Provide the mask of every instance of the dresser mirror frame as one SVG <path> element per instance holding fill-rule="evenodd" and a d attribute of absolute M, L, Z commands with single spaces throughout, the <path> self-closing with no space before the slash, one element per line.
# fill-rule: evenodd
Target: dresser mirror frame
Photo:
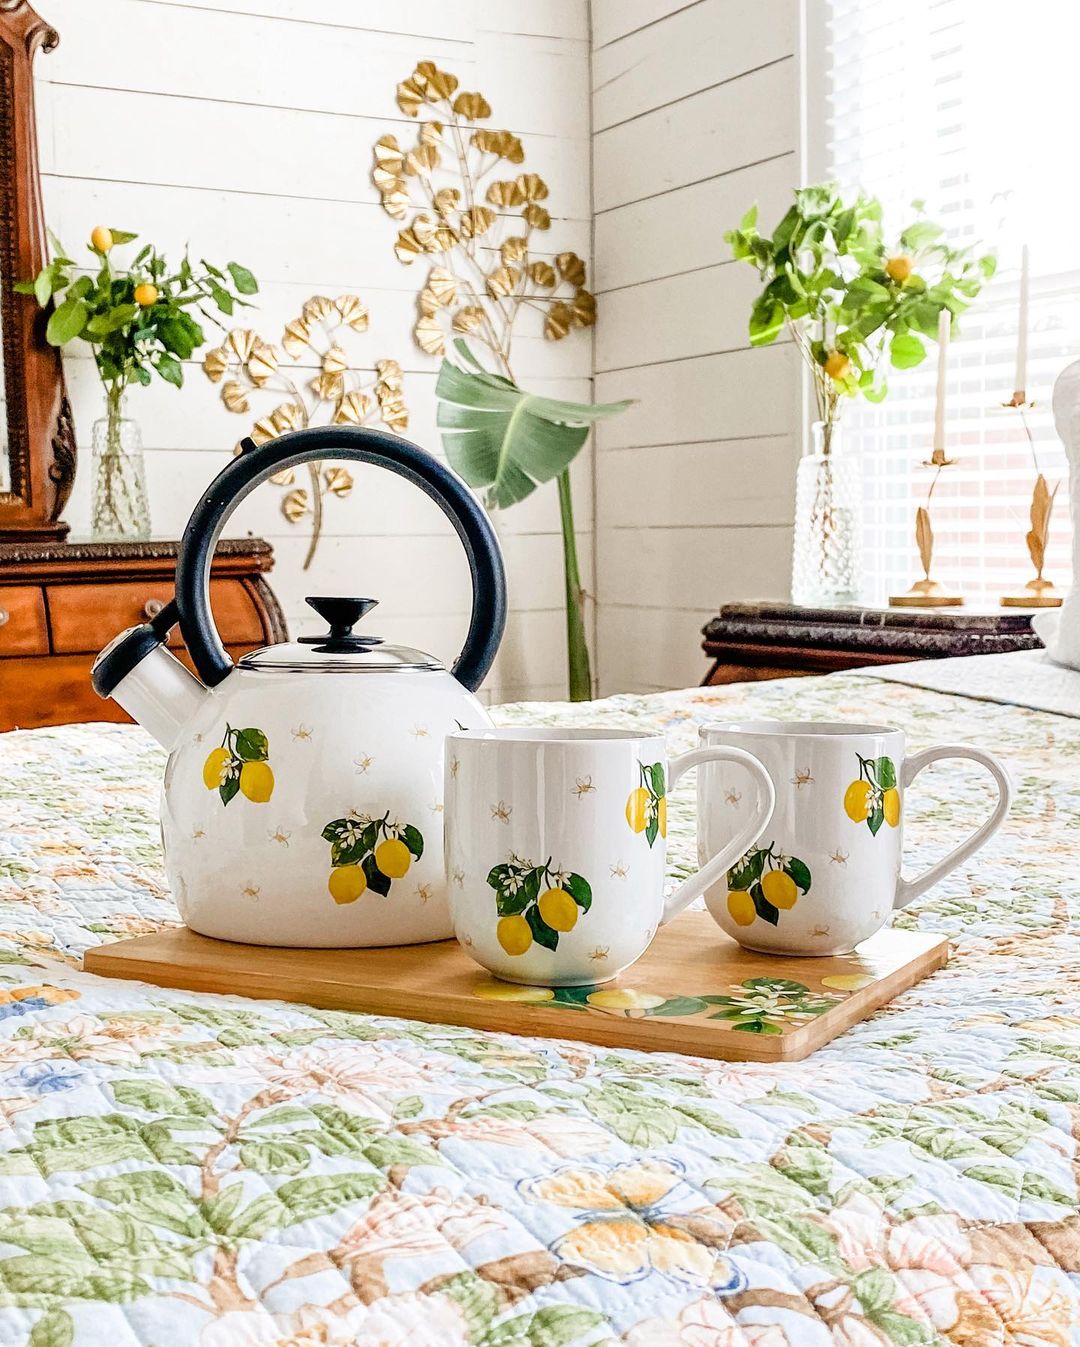
<path fill-rule="evenodd" d="M 0 350 L 2 354 L 7 433 L 5 445 L 0 427 L 0 540 L 57 540 L 67 535 L 68 525 L 58 519 L 70 494 L 76 467 L 76 440 L 59 351 L 45 341 L 46 315 L 33 296 L 15 293 L 14 282 L 34 277 L 46 262 L 46 240 L 39 169 L 32 67 L 37 51 L 50 52 L 60 41 L 57 32 L 35 12 L 27 0 L 0 0 Z"/>

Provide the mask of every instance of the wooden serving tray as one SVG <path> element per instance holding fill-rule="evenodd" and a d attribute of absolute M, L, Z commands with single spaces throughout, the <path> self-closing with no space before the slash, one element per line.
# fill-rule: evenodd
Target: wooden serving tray
<path fill-rule="evenodd" d="M 661 930 L 644 956 L 620 978 L 597 988 L 530 988 L 499 981 L 479 969 L 455 941 L 377 949 L 307 950 L 235 944 L 202 937 L 181 926 L 87 950 L 83 965 L 88 972 L 188 990 L 299 1002 L 320 1008 L 357 1011 L 486 1030 L 584 1041 L 602 1046 L 674 1052 L 732 1060 L 783 1061 L 801 1060 L 947 962 L 948 940 L 932 933 L 883 930 L 848 955 L 801 958 L 747 952 L 719 930 L 707 913 L 692 912 Z"/>

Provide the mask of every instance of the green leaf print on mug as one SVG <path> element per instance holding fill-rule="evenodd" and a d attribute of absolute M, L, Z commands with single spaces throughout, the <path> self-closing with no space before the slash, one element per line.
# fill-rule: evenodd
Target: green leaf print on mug
<path fill-rule="evenodd" d="M 217 790 L 224 805 L 228 804 L 240 792 L 253 803 L 266 803 L 271 797 L 274 787 L 274 775 L 268 761 L 269 749 L 267 734 L 256 728 L 235 729 L 227 724 L 221 745 L 210 752 L 203 766 L 203 782 L 208 790 Z"/>
<path fill-rule="evenodd" d="M 811 874 L 808 866 L 799 858 L 785 855 L 776 850 L 776 843 L 771 841 L 767 847 L 751 849 L 727 873 L 729 915 L 738 926 L 750 926 L 757 917 L 778 926 L 780 910 L 790 910 L 801 896 L 810 891 Z"/>
<path fill-rule="evenodd" d="M 901 799 L 897 784 L 895 765 L 890 757 L 866 758 L 856 753 L 859 764 L 859 777 L 847 786 L 844 796 L 844 811 L 853 823 L 866 822 L 872 835 L 876 836 L 884 822 L 895 828 L 900 823 Z"/>
<path fill-rule="evenodd" d="M 331 862 L 333 869 L 328 881 L 328 891 L 337 904 L 346 905 L 356 901 L 368 890 L 384 897 L 388 895 L 393 880 L 404 878 L 413 861 L 421 859 L 425 842 L 419 830 L 411 824 L 402 825 L 396 821 L 391 822 L 388 811 L 382 818 L 373 819 L 366 815 L 352 813 L 327 824 L 322 832 L 323 839 L 331 843 Z"/>
<path fill-rule="evenodd" d="M 628 824 L 635 833 L 644 832 L 650 849 L 658 836 L 666 838 L 667 826 L 667 807 L 665 773 L 663 764 L 658 762 L 651 764 L 639 763 L 640 785 L 629 793 L 625 811 Z"/>
<path fill-rule="evenodd" d="M 554 867 L 550 857 L 544 865 L 537 866 L 511 853 L 509 860 L 492 868 L 486 881 L 496 892 L 497 938 L 504 951 L 511 956 L 523 955 L 535 943 L 551 950 L 557 949 L 560 935 L 573 930 L 580 915 L 588 912 L 592 903 L 592 887 L 581 875 Z"/>

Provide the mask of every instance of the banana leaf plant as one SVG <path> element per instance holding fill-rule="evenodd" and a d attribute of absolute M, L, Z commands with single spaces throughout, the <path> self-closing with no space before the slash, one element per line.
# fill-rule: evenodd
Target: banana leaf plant
<path fill-rule="evenodd" d="M 461 338 L 453 342 L 462 365 L 443 360 L 436 387 L 437 421 L 450 464 L 472 488 L 484 490 L 488 509 L 504 509 L 527 498 L 540 485 L 554 479 L 558 485 L 563 542 L 567 622 L 569 684 L 571 701 L 591 698 L 591 672 L 582 605 L 583 592 L 577 553 L 568 468 L 586 440 L 594 422 L 624 410 L 630 403 L 584 404 L 543 397 L 519 388 L 512 380 L 486 370 Z"/>

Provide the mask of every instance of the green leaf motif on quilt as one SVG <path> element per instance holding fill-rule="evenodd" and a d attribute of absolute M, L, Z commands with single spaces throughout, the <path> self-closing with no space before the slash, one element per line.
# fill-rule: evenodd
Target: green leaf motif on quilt
<path fill-rule="evenodd" d="M 383 1175 L 374 1173 L 347 1173 L 291 1179 L 274 1191 L 261 1194 L 236 1215 L 223 1233 L 234 1238 L 261 1239 L 273 1231 L 286 1228 L 337 1210 L 351 1202 L 369 1197 L 384 1185 Z"/>
<path fill-rule="evenodd" d="M 636 1093 L 621 1084 L 607 1084 L 585 1096 L 585 1106 L 594 1117 L 626 1144 L 644 1148 L 673 1142 L 678 1134 L 679 1120 L 674 1108 L 662 1101 Z"/>
<path fill-rule="evenodd" d="M 75 1326 L 70 1316 L 64 1310 L 51 1310 L 35 1323 L 28 1340 L 28 1347 L 70 1347 L 74 1340 Z"/>

